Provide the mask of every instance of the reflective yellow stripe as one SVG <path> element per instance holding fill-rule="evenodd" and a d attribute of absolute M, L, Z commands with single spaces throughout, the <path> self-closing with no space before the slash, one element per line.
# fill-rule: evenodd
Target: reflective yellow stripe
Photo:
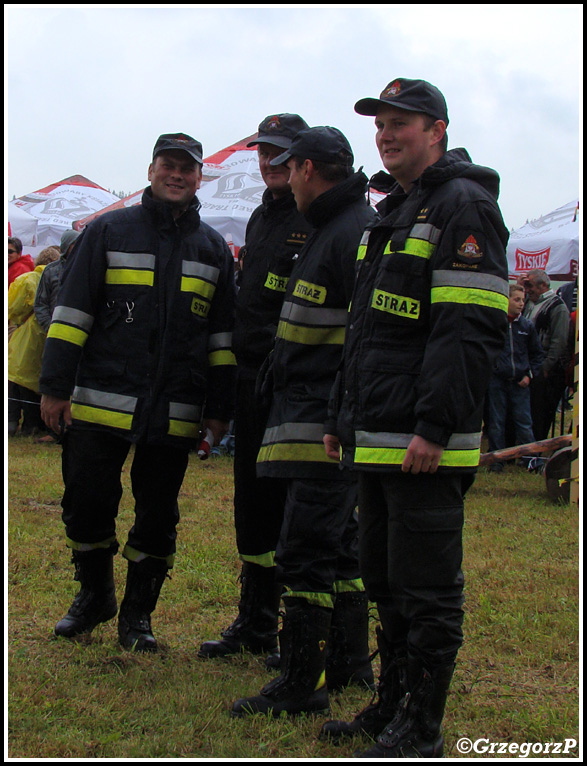
<path fill-rule="evenodd" d="M 211 299 L 215 292 L 216 286 L 203 280 L 193 277 L 182 276 L 181 283 L 181 292 L 190 292 L 195 293 L 207 299 Z"/>
<path fill-rule="evenodd" d="M 80 329 L 67 325 L 62 324 L 58 322 L 53 322 L 50 326 L 47 336 L 47 338 L 51 338 L 58 339 L 83 347 L 88 337 L 88 333 Z"/>
<path fill-rule="evenodd" d="M 369 465 L 402 465 L 408 449 L 376 447 L 357 447 L 355 450 L 354 462 Z M 464 450 L 444 450 L 439 465 L 445 467 L 475 467 L 478 465 L 480 456 L 480 448 L 476 449 Z"/>
<path fill-rule="evenodd" d="M 73 550 L 82 552 L 100 549 L 108 549 L 118 542 L 115 535 L 113 537 L 94 543 L 79 543 L 66 536 L 66 546 Z"/>
<path fill-rule="evenodd" d="M 157 560 L 164 561 L 167 563 L 168 568 L 173 568 L 175 553 L 165 557 L 155 556 L 137 550 L 126 544 L 122 552 L 123 557 L 130 561 L 137 563 L 148 558 L 152 558 Z"/>
<path fill-rule="evenodd" d="M 169 422 L 168 434 L 172 436 L 177 436 L 187 438 L 197 439 L 199 434 L 199 423 L 195 423 L 181 420 L 170 419 Z"/>
<path fill-rule="evenodd" d="M 509 302 L 507 297 L 501 294 L 491 291 L 466 287 L 459 287 L 452 286 L 448 287 L 434 287 L 431 291 L 431 303 L 450 303 L 478 305 L 493 308 L 507 312 Z"/>
<path fill-rule="evenodd" d="M 286 588 L 283 594 L 283 598 L 303 598 L 310 603 L 327 608 L 334 608 L 334 598 L 331 594 L 316 592 L 290 591 Z"/>
<path fill-rule="evenodd" d="M 337 345 L 343 345 L 345 336 L 345 327 L 331 327 L 327 328 L 315 327 L 308 327 L 290 324 L 281 320 L 278 326 L 277 337 L 289 341 L 309 345 L 320 345 L 324 344 Z"/>
<path fill-rule="evenodd" d="M 357 253 L 357 257 L 356 260 L 359 261 L 363 260 L 365 258 L 367 250 L 367 245 L 359 245 Z"/>
<path fill-rule="evenodd" d="M 276 443 L 262 446 L 258 453 L 257 462 L 286 461 L 295 461 L 316 462 L 333 463 L 326 455 L 325 449 L 323 444 L 309 443 Z"/>
<path fill-rule="evenodd" d="M 150 270 L 126 269 L 112 269 L 108 268 L 106 272 L 105 281 L 107 284 L 111 284 L 128 285 L 126 284 L 153 286 L 154 282 L 154 272 Z"/>
<path fill-rule="evenodd" d="M 72 402 L 71 409 L 72 418 L 86 422 L 90 422 L 113 427 L 125 430 L 131 430 L 133 414 L 122 413 L 84 405 Z"/>
<path fill-rule="evenodd" d="M 223 350 L 215 351 L 208 354 L 208 359 L 210 367 L 211 366 L 232 365 L 236 365 L 236 360 L 234 354 L 228 348 Z"/>
<path fill-rule="evenodd" d="M 266 553 L 258 555 L 240 555 L 241 560 L 244 562 L 252 563 L 265 568 L 270 568 L 275 566 L 275 551 L 271 551 Z"/>
<path fill-rule="evenodd" d="M 388 255 L 392 253 L 407 254 L 422 258 L 429 259 L 433 253 L 436 245 L 426 241 L 418 239 L 408 238 L 405 243 L 403 250 L 398 251 L 391 249 L 391 241 L 388 242 L 384 250 L 384 255 Z"/>
<path fill-rule="evenodd" d="M 361 578 L 351 580 L 337 581 L 334 582 L 334 587 L 335 593 L 360 592 L 364 592 L 365 588 L 363 582 Z"/>

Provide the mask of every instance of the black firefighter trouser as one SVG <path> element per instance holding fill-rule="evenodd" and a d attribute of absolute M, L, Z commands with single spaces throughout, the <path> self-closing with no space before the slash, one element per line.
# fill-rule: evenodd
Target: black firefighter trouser
<path fill-rule="evenodd" d="M 116 540 L 116 519 L 122 494 L 121 471 L 132 445 L 124 439 L 104 431 L 78 430 L 74 428 L 66 432 L 63 442 L 62 468 L 65 490 L 62 502 L 62 518 L 66 528 L 67 544 L 75 550 L 86 550 L 97 547 L 107 547 Z M 188 449 L 136 444 L 130 472 L 132 490 L 135 501 L 135 521 L 129 533 L 124 555 L 134 561 L 143 554 L 166 559 L 171 567 L 175 551 L 176 525 L 179 520 L 177 499 L 188 463 Z"/>
<path fill-rule="evenodd" d="M 353 477 L 348 476 L 348 472 L 341 472 L 341 480 L 288 479 L 284 519 L 275 556 L 277 581 L 285 586 L 284 596 L 305 598 L 309 603 L 333 608 L 335 593 L 345 591 L 364 591 L 359 571 L 358 552 L 358 528 L 356 519 L 357 485 Z"/>
<path fill-rule="evenodd" d="M 235 443 L 234 472 L 234 512 L 237 546 L 239 554 L 244 560 L 266 567 L 274 565 L 274 556 L 283 518 L 286 493 L 286 480 L 275 478 L 257 478 L 256 473 L 256 461 L 263 438 L 268 409 L 260 404 L 255 395 L 256 372 L 237 368 L 236 402 L 234 423 Z"/>
<path fill-rule="evenodd" d="M 464 495 L 475 479 L 473 474 L 422 473 L 417 474 L 361 472 L 359 476 L 359 537 L 361 572 L 369 599 L 377 603 L 384 632 L 398 656 L 413 655 L 430 668 L 453 663 L 463 640 L 462 630 L 463 614 L 462 534 L 464 511 Z"/>

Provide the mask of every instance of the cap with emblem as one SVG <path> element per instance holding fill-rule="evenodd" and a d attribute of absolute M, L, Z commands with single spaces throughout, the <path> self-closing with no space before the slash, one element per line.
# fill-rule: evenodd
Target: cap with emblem
<path fill-rule="evenodd" d="M 398 78 L 388 84 L 378 98 L 363 98 L 356 103 L 354 108 L 357 114 L 375 116 L 381 107 L 390 105 L 405 110 L 424 113 L 444 122 L 447 126 L 449 122 L 446 100 L 440 90 L 425 80 L 417 80 Z"/>
<path fill-rule="evenodd" d="M 163 134 L 158 138 L 153 151 L 153 161 L 156 155 L 163 151 L 170 150 L 181 150 L 187 152 L 198 164 L 203 164 L 203 149 L 201 143 L 184 133 L 178 133 L 174 134 Z"/>
<path fill-rule="evenodd" d="M 271 161 L 270 165 L 277 165 L 285 163 L 293 156 L 327 163 L 352 166 L 354 158 L 350 144 L 342 132 L 336 128 L 328 126 L 318 126 L 300 132 L 292 142 L 288 150 Z"/>
<path fill-rule="evenodd" d="M 251 147 L 261 143 L 267 143 L 285 149 L 289 148 L 292 141 L 299 132 L 309 128 L 308 124 L 297 114 L 284 113 L 266 117 L 259 125 L 257 138 L 247 144 L 247 147 Z"/>

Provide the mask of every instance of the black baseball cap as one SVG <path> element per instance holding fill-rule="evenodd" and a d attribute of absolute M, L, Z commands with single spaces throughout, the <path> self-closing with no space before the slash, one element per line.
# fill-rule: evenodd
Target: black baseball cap
<path fill-rule="evenodd" d="M 198 164 L 203 164 L 203 151 L 202 144 L 188 135 L 183 133 L 178 133 L 174 134 L 163 134 L 158 138 L 153 151 L 153 161 L 157 154 L 166 150 L 182 150 L 188 153 Z"/>
<path fill-rule="evenodd" d="M 358 101 L 354 108 L 357 114 L 375 116 L 382 106 L 389 105 L 410 111 L 421 112 L 443 121 L 448 125 L 448 111 L 445 99 L 440 90 L 425 80 L 417 80 L 398 78 L 388 84 L 381 93 L 379 98 L 365 98 Z"/>
<path fill-rule="evenodd" d="M 261 143 L 267 143 L 285 149 L 289 148 L 294 137 L 302 130 L 308 129 L 308 125 L 299 115 L 295 114 L 285 113 L 267 116 L 259 125 L 257 138 L 247 144 L 247 147 L 251 147 Z"/>
<path fill-rule="evenodd" d="M 342 132 L 336 128 L 328 126 L 318 126 L 301 131 L 293 140 L 288 150 L 269 162 L 273 166 L 285 163 L 293 156 L 339 165 L 352 166 L 354 158 L 350 144 Z"/>

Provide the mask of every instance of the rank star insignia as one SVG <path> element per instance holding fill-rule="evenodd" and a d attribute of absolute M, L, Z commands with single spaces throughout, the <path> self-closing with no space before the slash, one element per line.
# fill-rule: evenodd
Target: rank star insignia
<path fill-rule="evenodd" d="M 470 235 L 457 251 L 458 256 L 464 258 L 477 260 L 483 257 L 483 255 L 474 236 Z"/>

